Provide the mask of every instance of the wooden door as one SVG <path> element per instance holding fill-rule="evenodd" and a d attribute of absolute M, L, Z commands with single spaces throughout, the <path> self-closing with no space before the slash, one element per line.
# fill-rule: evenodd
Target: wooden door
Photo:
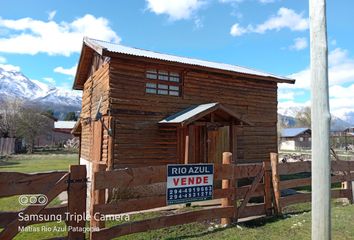
<path fill-rule="evenodd" d="M 223 152 L 230 151 L 229 131 L 229 127 L 227 126 L 223 126 L 225 127 L 220 127 L 214 130 L 208 130 L 207 135 L 207 139 L 208 151 L 207 156 L 208 154 L 208 162 L 211 163 L 222 163 L 222 156 Z"/>
<path fill-rule="evenodd" d="M 229 126 L 220 127 L 215 129 L 209 129 L 205 126 L 194 126 L 192 125 L 179 131 L 179 140 L 180 144 L 178 144 L 180 150 L 178 151 L 181 157 L 179 157 L 181 163 L 222 163 L 222 156 L 223 152 L 229 151 L 233 152 L 230 148 L 230 141 Z"/>

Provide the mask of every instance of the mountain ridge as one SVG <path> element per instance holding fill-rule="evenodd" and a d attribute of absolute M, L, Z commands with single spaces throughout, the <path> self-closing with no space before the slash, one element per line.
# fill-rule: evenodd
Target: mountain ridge
<path fill-rule="evenodd" d="M 59 88 L 39 81 L 30 79 L 21 72 L 16 70 L 6 70 L 0 66 L 0 102 L 9 99 L 17 99 L 23 101 L 28 105 L 35 104 L 45 109 L 50 109 L 54 111 L 56 117 L 62 118 L 67 112 L 72 111 L 76 112 L 81 110 L 81 92 Z"/>

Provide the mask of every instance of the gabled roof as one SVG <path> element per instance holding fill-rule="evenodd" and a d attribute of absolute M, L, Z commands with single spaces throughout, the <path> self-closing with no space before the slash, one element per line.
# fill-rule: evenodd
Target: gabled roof
<path fill-rule="evenodd" d="M 173 63 L 177 63 L 187 65 L 206 68 L 210 71 L 220 70 L 230 74 L 235 73 L 255 76 L 269 80 L 272 80 L 277 82 L 294 83 L 296 80 L 252 69 L 234 65 L 201 60 L 160 53 L 152 51 L 129 47 L 118 44 L 103 41 L 85 37 L 83 41 L 83 46 L 77 71 L 74 84 L 74 89 L 82 89 L 83 84 L 82 82 L 86 81 L 87 76 L 78 76 L 83 72 L 88 70 L 88 68 L 82 65 L 89 64 L 93 54 L 95 52 L 102 56 L 107 56 L 113 53 L 127 56 L 142 57 L 140 58 L 160 60 Z M 82 64 L 83 61 L 86 64 Z M 84 70 L 80 68 L 85 68 Z"/>
<path fill-rule="evenodd" d="M 241 123 L 247 125 L 254 125 L 248 121 L 244 119 L 240 116 L 218 103 L 207 103 L 209 104 L 204 104 L 193 106 L 190 107 L 186 109 L 176 113 L 160 121 L 159 124 L 163 124 L 176 125 L 185 126 L 204 117 L 209 114 L 217 111 L 221 112 L 225 114 L 229 117 L 233 118 L 236 122 Z"/>
<path fill-rule="evenodd" d="M 311 129 L 309 128 L 284 128 L 286 129 L 282 129 L 281 133 L 281 137 L 295 137 L 307 131 L 309 131 L 309 133 L 311 133 Z"/>
<path fill-rule="evenodd" d="M 76 122 L 77 121 L 58 121 L 54 123 L 54 128 L 57 129 L 71 129 L 75 126 Z"/>

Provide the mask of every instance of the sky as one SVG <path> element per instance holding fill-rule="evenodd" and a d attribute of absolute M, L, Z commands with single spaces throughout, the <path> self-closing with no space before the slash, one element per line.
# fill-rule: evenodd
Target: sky
<path fill-rule="evenodd" d="M 280 75 L 292 77 L 297 80 L 295 85 L 280 84 L 278 92 L 280 113 L 290 107 L 300 107 L 310 104 L 309 39 L 308 1 L 302 0 L 131 0 L 127 1 L 119 0 L 114 1 L 104 0 L 64 0 L 58 1 L 28 0 L 1 0 L 0 15 L 0 67 L 19 70 L 31 79 L 66 89 L 71 89 L 82 45 L 82 40 L 84 36 L 160 52 L 212 61 L 227 63 L 252 68 Z M 339 117 L 344 117 L 349 113 L 354 111 L 354 29 L 354 0 L 327 0 L 327 10 L 329 57 L 330 112 Z"/>

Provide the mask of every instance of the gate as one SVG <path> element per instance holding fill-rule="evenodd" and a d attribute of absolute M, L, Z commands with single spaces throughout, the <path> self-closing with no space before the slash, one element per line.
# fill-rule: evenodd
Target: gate
<path fill-rule="evenodd" d="M 84 216 L 86 213 L 86 166 L 72 165 L 69 172 L 55 172 L 32 174 L 28 174 L 12 172 L 0 172 L 0 197 L 6 197 L 27 194 L 40 194 L 43 200 L 36 199 L 36 202 L 32 202 L 30 197 L 28 206 L 19 212 L 0 212 L 0 227 L 4 228 L 0 235 L 0 239 L 9 240 L 14 238 L 18 233 L 21 228 L 26 226 L 45 222 L 53 216 L 61 216 L 64 220 L 67 215 L 74 216 L 80 215 Z M 85 219 L 78 221 L 69 218 L 66 222 L 68 231 L 67 239 L 85 239 L 84 226 L 85 228 Z M 62 204 L 58 206 L 51 207 L 47 207 L 49 203 L 63 191 L 67 191 L 68 195 L 68 204 Z M 20 221 L 19 216 L 20 212 L 23 216 L 27 216 L 41 214 L 44 220 L 34 221 Z M 56 221 L 54 218 L 47 221 Z M 21 201 L 23 204 L 27 201 Z M 20 197 L 19 199 L 25 199 Z"/>

